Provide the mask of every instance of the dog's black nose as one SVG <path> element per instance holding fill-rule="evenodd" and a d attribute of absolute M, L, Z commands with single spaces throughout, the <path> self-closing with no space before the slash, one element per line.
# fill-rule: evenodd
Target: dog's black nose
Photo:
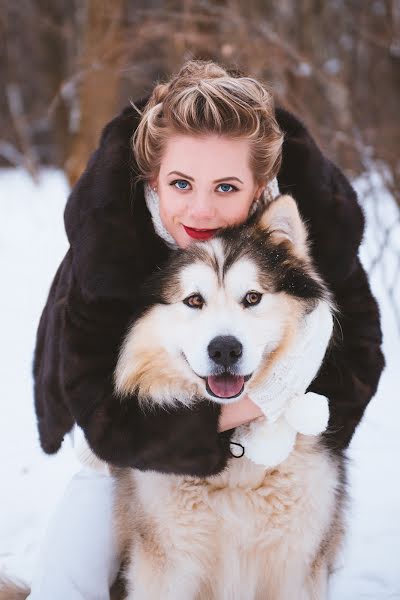
<path fill-rule="evenodd" d="M 211 341 L 208 347 L 208 353 L 210 358 L 217 364 L 226 367 L 230 366 L 237 362 L 242 355 L 243 348 L 241 343 L 234 336 L 218 336 Z"/>

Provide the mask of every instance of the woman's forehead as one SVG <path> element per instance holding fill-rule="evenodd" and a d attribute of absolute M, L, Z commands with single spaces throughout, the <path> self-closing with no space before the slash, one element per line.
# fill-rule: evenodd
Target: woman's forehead
<path fill-rule="evenodd" d="M 171 173 L 178 172 L 194 179 L 209 179 L 213 181 L 235 177 L 244 182 L 252 177 L 250 169 L 250 141 L 244 138 L 236 139 L 212 134 L 198 135 L 172 135 L 167 141 L 160 167 L 160 175 L 167 176 Z"/>

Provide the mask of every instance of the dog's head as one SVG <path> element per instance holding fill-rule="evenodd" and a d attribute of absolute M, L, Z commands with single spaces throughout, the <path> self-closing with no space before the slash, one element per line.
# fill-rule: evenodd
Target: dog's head
<path fill-rule="evenodd" d="M 172 404 L 179 402 L 189 405 L 197 398 L 207 398 L 223 404 L 234 401 L 260 383 L 297 331 L 304 317 L 320 301 L 329 302 L 329 296 L 323 283 L 313 268 L 308 250 L 306 229 L 300 217 L 294 200 L 288 196 L 281 196 L 243 225 L 227 229 L 210 241 L 195 243 L 185 250 L 176 252 L 167 265 L 144 286 L 147 309 L 130 330 L 121 351 L 115 375 L 116 387 L 122 396 L 135 392 L 142 402 Z"/>

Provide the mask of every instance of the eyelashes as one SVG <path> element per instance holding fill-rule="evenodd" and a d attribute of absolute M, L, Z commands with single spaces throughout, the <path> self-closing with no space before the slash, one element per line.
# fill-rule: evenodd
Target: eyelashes
<path fill-rule="evenodd" d="M 187 180 L 181 179 L 177 179 L 172 181 L 172 182 L 168 185 L 173 186 L 177 189 L 184 191 L 190 189 L 190 184 Z M 229 188 L 231 189 L 218 190 L 223 194 L 237 192 L 235 191 L 239 191 L 237 187 L 232 184 L 228 183 L 219 183 L 217 190 L 222 187 Z M 183 184 L 181 183 L 185 184 L 185 187 L 180 186 L 179 184 Z"/>

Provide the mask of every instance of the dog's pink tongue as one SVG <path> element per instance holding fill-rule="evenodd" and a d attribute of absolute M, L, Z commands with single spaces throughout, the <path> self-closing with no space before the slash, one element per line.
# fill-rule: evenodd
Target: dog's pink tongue
<path fill-rule="evenodd" d="M 212 376 L 208 377 L 208 384 L 212 392 L 217 396 L 223 398 L 227 398 L 235 396 L 239 394 L 244 384 L 244 376 L 222 375 L 220 376 Z"/>

